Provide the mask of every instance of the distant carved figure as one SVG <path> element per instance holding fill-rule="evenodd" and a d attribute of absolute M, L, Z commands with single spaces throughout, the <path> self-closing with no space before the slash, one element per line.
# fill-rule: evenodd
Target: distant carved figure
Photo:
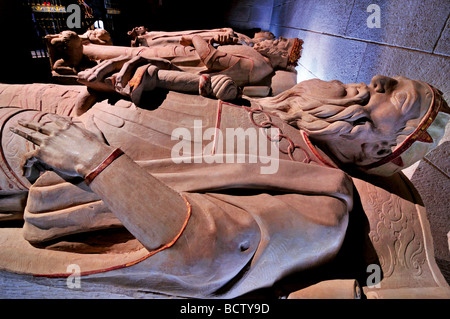
<path fill-rule="evenodd" d="M 213 93 L 214 89 L 207 89 L 211 86 L 208 76 L 200 76 L 200 74 L 218 75 L 230 77 L 237 87 L 262 85 L 270 88 L 272 78 L 277 70 L 291 70 L 296 65 L 301 53 L 302 40 L 298 39 L 286 39 L 282 37 L 275 39 L 266 33 L 261 33 L 254 47 L 246 45 L 226 45 L 232 42 L 229 32 L 224 36 L 215 34 L 214 41 L 223 44 L 216 49 L 201 36 L 194 31 L 185 31 L 170 39 L 177 42 L 173 44 L 167 43 L 145 47 L 126 47 L 107 45 L 101 45 L 94 41 L 86 42 L 89 35 L 84 35 L 80 38 L 77 34 L 71 31 L 65 31 L 57 35 L 49 36 L 48 41 L 49 50 L 54 71 L 59 74 L 79 75 L 79 81 L 95 90 L 112 90 L 111 86 L 102 83 L 104 79 L 95 75 L 99 73 L 116 72 L 126 63 L 126 68 L 134 68 L 141 65 L 145 62 L 155 64 L 155 60 L 165 59 L 169 63 L 163 63 L 165 69 L 181 71 L 195 75 L 171 73 L 171 77 L 177 77 L 181 76 L 182 80 L 173 80 L 177 83 L 183 83 L 196 81 L 199 85 L 193 89 L 191 84 L 185 91 L 190 92 L 201 92 L 222 99 L 231 100 L 237 97 L 237 88 L 228 90 L 227 94 L 217 95 Z M 122 79 L 115 89 L 119 93 L 129 95 L 122 87 L 127 86 Z M 128 74 L 136 70 L 125 69 L 119 75 Z M 168 89 L 178 90 L 179 86 L 173 86 Z M 289 88 L 295 84 L 295 80 L 288 84 Z M 264 90 L 264 96 L 268 96 L 268 91 Z M 78 74 L 88 68 L 92 68 L 88 71 Z M 159 69 L 162 63 L 156 63 Z M 130 80 L 126 75 L 125 79 Z"/>
<path fill-rule="evenodd" d="M 215 43 L 222 44 L 237 44 L 253 46 L 257 42 L 268 39 L 270 40 L 276 38 L 270 31 L 264 31 L 256 32 L 253 38 L 250 37 L 241 33 L 236 32 L 231 28 L 224 28 L 201 30 L 174 31 L 170 32 L 164 31 L 150 31 L 143 26 L 133 28 L 128 34 L 131 38 L 131 47 L 145 46 L 149 47 L 154 46 L 174 45 L 178 44 L 182 37 L 191 37 L 195 35 L 198 35 L 211 44 Z"/>
<path fill-rule="evenodd" d="M 141 86 L 139 96 L 132 100 L 139 105 L 141 91 L 150 91 L 159 86 L 174 90 L 186 92 L 198 92 L 206 96 L 212 96 L 224 100 L 234 100 L 238 94 L 237 88 L 267 83 L 274 74 L 275 70 L 288 68 L 297 64 L 301 50 L 301 40 L 280 38 L 275 40 L 265 40 L 260 42 L 253 48 L 248 46 L 226 45 L 215 48 L 198 35 L 191 37 L 182 37 L 178 46 L 161 46 L 137 48 L 88 46 L 84 50 L 86 54 L 107 60 L 95 67 L 78 74 L 78 81 L 94 90 L 110 92 L 114 91 L 129 97 L 135 89 Z M 223 82 L 226 77 L 235 83 L 228 82 L 225 88 L 215 85 Z M 155 60 L 162 58 L 170 62 L 165 64 Z M 147 64 L 147 70 L 141 67 Z M 140 72 L 135 71 L 140 66 Z M 167 71 L 158 71 L 162 68 Z"/>

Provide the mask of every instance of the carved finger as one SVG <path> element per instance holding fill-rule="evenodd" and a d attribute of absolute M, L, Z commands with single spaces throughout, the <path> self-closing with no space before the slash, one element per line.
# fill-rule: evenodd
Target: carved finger
<path fill-rule="evenodd" d="M 52 131 L 48 127 L 45 127 L 45 124 L 43 124 L 36 122 L 32 121 L 28 122 L 19 120 L 18 123 L 18 124 L 22 126 L 33 130 L 46 135 L 50 135 Z"/>
<path fill-rule="evenodd" d="M 128 83 L 132 77 L 137 67 L 146 63 L 148 63 L 148 60 L 140 56 L 135 56 L 137 57 L 134 57 L 123 65 L 119 73 L 117 74 L 116 79 L 116 89 L 120 90 L 124 88 Z"/>
<path fill-rule="evenodd" d="M 106 63 L 110 61 L 111 60 L 105 60 L 107 61 L 102 61 L 97 63 L 96 65 L 81 72 L 78 73 L 80 74 L 91 74 L 95 71 L 100 68 Z"/>
<path fill-rule="evenodd" d="M 108 75 L 112 73 L 120 71 L 124 64 L 131 59 L 131 56 L 127 55 L 121 55 L 121 56 L 105 61 L 96 66 L 94 71 L 92 75 L 88 78 L 88 81 L 101 81 Z"/>
<path fill-rule="evenodd" d="M 78 72 L 77 76 L 77 80 L 81 82 L 82 81 L 87 81 L 87 80 L 91 74 L 92 69 L 88 69 L 83 71 Z"/>
<path fill-rule="evenodd" d="M 87 78 L 87 81 L 91 82 L 103 79 L 106 75 L 114 71 L 114 65 L 113 61 L 109 60 L 99 64 L 98 66 L 94 67 L 92 74 Z"/>
<path fill-rule="evenodd" d="M 120 67 L 124 63 L 133 58 L 133 56 L 125 54 L 123 54 L 119 56 L 111 59 L 109 60 L 112 61 L 116 63 L 120 63 Z"/>
<path fill-rule="evenodd" d="M 119 72 L 125 63 L 129 62 L 130 60 L 134 58 L 130 55 L 121 55 L 117 57 L 109 60 L 111 63 L 111 72 Z"/>
<path fill-rule="evenodd" d="M 10 130 L 14 133 L 39 146 L 43 143 L 42 142 L 45 137 L 44 135 L 38 132 L 34 131 L 28 131 L 24 129 L 20 129 L 16 127 L 11 127 Z"/>

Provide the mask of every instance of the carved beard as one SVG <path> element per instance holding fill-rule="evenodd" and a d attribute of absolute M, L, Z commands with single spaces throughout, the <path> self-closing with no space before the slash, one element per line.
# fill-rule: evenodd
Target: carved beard
<path fill-rule="evenodd" d="M 316 79 L 302 82 L 290 89 L 274 97 L 266 98 L 257 101 L 267 110 L 272 112 L 281 118 L 289 124 L 295 127 L 306 131 L 311 138 L 321 140 L 325 140 L 331 135 L 339 135 L 351 140 L 356 138 L 363 130 L 361 126 L 369 118 L 362 105 L 368 102 L 369 92 L 365 84 L 353 84 L 345 85 L 341 82 L 337 81 L 324 81 Z M 353 96 L 348 96 L 350 92 Z"/>
<path fill-rule="evenodd" d="M 392 147 L 396 145 L 396 134 L 389 136 L 382 136 L 371 122 L 370 115 L 364 108 L 370 97 L 369 90 L 365 84 L 344 84 L 338 81 L 332 81 L 328 82 L 316 79 L 302 82 L 277 96 L 263 99 L 257 101 L 264 109 L 278 116 L 290 125 L 303 130 L 309 135 L 310 139 L 319 145 L 323 145 L 334 156 L 337 161 L 344 163 L 352 163 L 358 165 L 367 165 L 391 153 Z"/>
<path fill-rule="evenodd" d="M 253 48 L 262 55 L 270 59 L 272 56 L 272 58 L 276 57 L 281 58 L 286 58 L 289 56 L 289 52 L 286 50 L 282 50 L 278 47 L 273 45 L 273 40 L 267 40 L 263 39 L 265 40 L 259 41 L 255 44 Z M 270 44 L 267 44 L 266 41 L 270 42 Z"/>

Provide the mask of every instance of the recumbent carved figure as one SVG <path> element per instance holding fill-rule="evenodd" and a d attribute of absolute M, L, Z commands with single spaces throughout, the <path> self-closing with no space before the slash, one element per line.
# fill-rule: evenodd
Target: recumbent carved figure
<path fill-rule="evenodd" d="M 171 91 L 157 108 L 152 110 L 137 107 L 129 100 L 107 100 L 95 104 L 79 117 L 75 101 L 86 88 L 51 85 L 1 85 L 3 154 L 1 184 L 2 200 L 9 203 L 9 213 L 24 210 L 25 223 L 22 232 L 2 228 L 2 238 L 9 238 L 1 250 L 2 269 L 40 275 L 63 276 L 68 263 L 77 261 L 88 277 L 118 280 L 137 287 L 143 284 L 150 290 L 179 296 L 200 297 L 235 297 L 272 285 L 287 276 L 331 262 L 341 250 L 355 203 L 353 180 L 346 174 L 359 171 L 371 174 L 392 175 L 418 160 L 438 142 L 448 121 L 448 107 L 438 91 L 425 83 L 404 78 L 376 76 L 369 85 L 315 80 L 306 81 L 275 97 L 234 101 L 234 103 Z M 279 130 L 277 137 L 257 142 L 277 145 L 277 151 L 255 161 L 248 149 L 226 149 L 219 146 L 228 144 L 217 134 L 202 137 L 200 143 L 194 138 L 199 120 L 202 124 L 201 131 L 233 129 Z M 89 241 L 88 234 L 103 229 L 123 229 L 123 226 L 132 236 L 117 231 L 103 247 Z M 270 158 L 278 162 L 274 174 L 261 174 L 261 168 Z M 173 151 L 182 141 L 184 150 L 195 150 L 174 162 Z M 66 239 L 76 234 L 86 234 L 85 241 Z M 240 154 L 245 160 L 239 162 L 226 159 Z M 177 128 L 184 128 L 185 135 L 173 136 Z M 33 262 L 38 255 L 49 263 Z M 41 103 L 31 103 L 32 98 L 39 95 Z"/>

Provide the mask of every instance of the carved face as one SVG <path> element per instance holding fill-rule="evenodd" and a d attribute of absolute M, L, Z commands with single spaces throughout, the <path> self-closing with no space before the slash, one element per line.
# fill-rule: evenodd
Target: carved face
<path fill-rule="evenodd" d="M 343 84 L 339 81 L 324 81 L 317 79 L 304 81 L 275 97 L 260 100 L 261 106 L 270 109 L 288 123 L 306 132 L 314 142 L 330 153 L 339 163 L 351 163 L 362 166 L 376 162 L 390 154 L 402 138 L 407 136 L 415 130 L 426 113 L 431 103 L 433 94 L 428 86 L 424 82 L 410 80 L 403 77 L 390 78 L 382 76 L 375 76 L 369 85 L 362 83 Z"/>
<path fill-rule="evenodd" d="M 383 76 L 375 76 L 368 87 L 363 84 L 354 84 L 346 85 L 346 98 L 358 95 L 363 96 L 361 107 L 356 106 L 357 112 L 353 113 L 351 117 L 342 119 L 353 126 L 350 132 L 333 137 L 326 143 L 328 148 L 341 163 L 354 163 L 358 165 L 365 165 L 375 162 L 391 153 L 396 144 L 397 136 L 406 130 L 413 130 L 427 111 L 432 99 L 432 93 L 425 84 L 402 77 L 391 78 Z"/>
<path fill-rule="evenodd" d="M 255 43 L 254 48 L 258 52 L 269 59 L 273 67 L 286 68 L 288 62 L 289 52 L 292 45 L 291 41 L 283 37 L 278 38 L 280 39 L 270 39 L 262 41 Z"/>

